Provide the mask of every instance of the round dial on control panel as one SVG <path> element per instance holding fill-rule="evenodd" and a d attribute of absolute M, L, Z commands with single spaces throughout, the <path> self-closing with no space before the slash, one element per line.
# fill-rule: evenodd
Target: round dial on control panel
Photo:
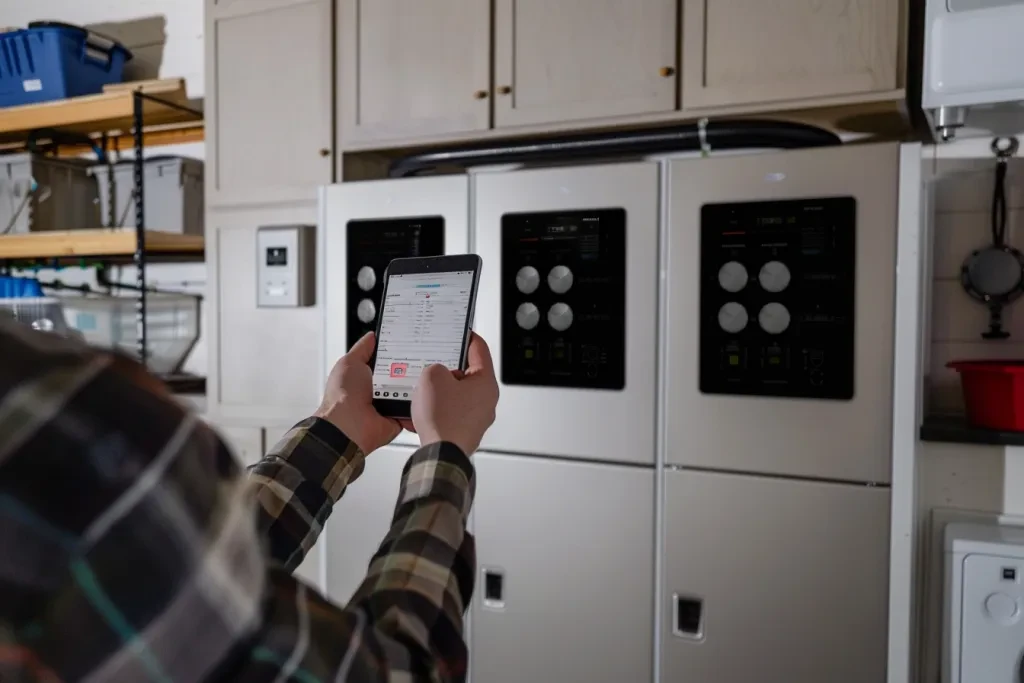
<path fill-rule="evenodd" d="M 569 305 L 559 302 L 552 305 L 547 314 L 548 323 L 555 331 L 562 332 L 569 328 L 573 321 L 573 312 Z"/>
<path fill-rule="evenodd" d="M 759 323 L 763 330 L 771 334 L 780 334 L 786 330 L 789 326 L 791 318 L 789 311 L 784 305 L 776 302 L 772 302 L 765 305 L 761 310 L 758 317 Z"/>
<path fill-rule="evenodd" d="M 747 326 L 749 318 L 748 314 L 744 306 L 736 302 L 728 302 L 720 308 L 718 316 L 719 326 L 726 332 L 732 334 L 738 333 L 743 330 Z"/>
<path fill-rule="evenodd" d="M 364 323 L 369 323 L 375 318 L 376 310 L 374 303 L 369 299 L 363 299 L 358 303 L 356 312 L 359 320 Z"/>
<path fill-rule="evenodd" d="M 516 276 L 516 285 L 518 290 L 524 294 L 531 294 L 538 288 L 540 281 L 540 275 L 536 268 L 529 266 L 524 266 L 518 272 Z"/>
<path fill-rule="evenodd" d="M 361 290 L 366 291 L 370 291 L 376 285 L 376 275 L 372 267 L 368 266 L 364 266 L 357 272 L 357 283 Z"/>
<path fill-rule="evenodd" d="M 746 285 L 749 279 L 748 273 L 745 267 L 740 263 L 736 261 L 730 261 L 722 266 L 718 275 L 718 280 L 721 287 L 728 292 L 733 293 L 741 291 Z"/>
<path fill-rule="evenodd" d="M 557 294 L 564 294 L 573 286 L 573 273 L 569 268 L 563 265 L 558 265 L 551 269 L 548 275 L 547 281 L 550 289 Z"/>
<path fill-rule="evenodd" d="M 531 330 L 535 328 L 539 322 L 539 311 L 536 305 L 528 302 L 520 305 L 516 312 L 516 321 L 520 328 L 527 330 Z"/>
<path fill-rule="evenodd" d="M 761 268 L 759 275 L 759 281 L 762 287 L 768 292 L 777 293 L 783 291 L 789 284 L 791 279 L 791 275 L 790 271 L 786 265 L 779 261 L 770 261 Z"/>

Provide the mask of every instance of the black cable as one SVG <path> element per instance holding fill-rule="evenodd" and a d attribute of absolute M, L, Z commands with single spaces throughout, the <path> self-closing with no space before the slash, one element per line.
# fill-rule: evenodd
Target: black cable
<path fill-rule="evenodd" d="M 991 212 L 991 224 L 993 244 L 998 247 L 1004 246 L 1005 242 L 1007 219 L 1007 212 L 1005 188 L 1008 163 L 1003 158 L 997 162 L 996 175 Z"/>

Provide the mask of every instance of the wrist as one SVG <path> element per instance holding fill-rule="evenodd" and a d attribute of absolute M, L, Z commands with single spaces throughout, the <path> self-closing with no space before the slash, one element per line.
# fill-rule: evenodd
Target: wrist
<path fill-rule="evenodd" d="M 355 444 L 363 453 L 367 453 L 365 435 L 360 426 L 367 423 L 357 415 L 357 411 L 343 403 L 322 404 L 314 414 L 314 416 L 327 421 L 342 433 L 346 439 Z"/>
<path fill-rule="evenodd" d="M 477 448 L 465 440 L 450 435 L 444 436 L 437 432 L 429 431 L 419 431 L 421 447 L 428 446 L 437 443 L 446 443 L 451 444 L 458 448 L 466 457 L 470 457 Z"/>

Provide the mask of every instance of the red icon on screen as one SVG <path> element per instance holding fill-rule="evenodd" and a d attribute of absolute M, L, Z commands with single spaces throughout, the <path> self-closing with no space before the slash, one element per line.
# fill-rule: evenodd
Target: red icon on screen
<path fill-rule="evenodd" d="M 407 372 L 407 367 L 408 367 L 406 363 L 392 363 L 390 367 L 390 377 L 394 378 L 401 377 L 405 377 Z"/>

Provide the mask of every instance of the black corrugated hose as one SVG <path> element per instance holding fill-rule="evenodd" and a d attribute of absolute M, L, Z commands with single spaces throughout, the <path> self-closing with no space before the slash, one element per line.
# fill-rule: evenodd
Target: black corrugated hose
<path fill-rule="evenodd" d="M 827 130 L 804 124 L 775 121 L 740 120 L 736 121 L 710 121 L 658 129 L 578 135 L 498 143 L 480 144 L 414 154 L 393 161 L 389 168 L 389 177 L 397 178 L 414 176 L 437 167 L 452 166 L 467 168 L 475 166 L 509 163 L 546 162 L 644 155 L 673 152 L 748 149 L 793 149 L 828 146 L 843 144 L 838 136 Z"/>

